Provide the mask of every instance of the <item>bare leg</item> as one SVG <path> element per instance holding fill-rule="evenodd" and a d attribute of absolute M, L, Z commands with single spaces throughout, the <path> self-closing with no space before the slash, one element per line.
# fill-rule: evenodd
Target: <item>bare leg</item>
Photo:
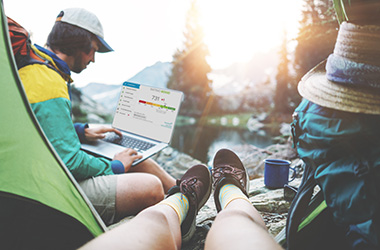
<path fill-rule="evenodd" d="M 152 174 L 156 176 L 161 180 L 164 190 L 165 194 L 172 187 L 176 184 L 176 182 L 174 178 L 165 171 L 162 167 L 157 164 L 157 162 L 151 159 L 148 159 L 144 161 L 131 168 L 128 173 L 138 172 L 143 173 L 148 173 Z"/>
<path fill-rule="evenodd" d="M 143 211 L 130 221 L 98 237 L 87 244 L 82 249 L 131 249 L 135 250 L 144 249 L 180 249 L 181 245 L 181 232 L 178 217 L 174 210 L 170 206 L 158 204 Z"/>
<path fill-rule="evenodd" d="M 132 173 L 119 175 L 118 176 L 116 194 L 116 217 L 119 219 L 124 218 L 123 217 L 136 214 L 142 210 L 159 202 L 164 199 L 164 193 L 161 181 L 155 176 L 150 174 L 142 173 Z"/>
<path fill-rule="evenodd" d="M 197 206 L 199 201 L 202 206 L 206 202 L 211 192 L 211 176 L 207 167 L 203 165 L 195 165 L 189 169 L 179 181 L 179 185 L 174 188 L 179 191 L 168 197 L 165 201 L 144 210 L 130 221 L 117 227 L 86 244 L 83 249 L 174 249 L 180 249 L 182 242 L 182 234 L 184 234 L 184 239 L 192 237 L 192 227 L 198 209 Z M 147 175 L 155 178 L 159 181 L 157 177 L 149 174 L 139 174 L 142 175 Z M 183 223 L 182 233 L 179 224 Z M 130 173 L 128 176 L 139 175 Z M 186 213 L 191 212 L 190 216 Z M 160 181 L 161 190 L 162 186 Z"/>
<path fill-rule="evenodd" d="M 242 199 L 236 199 L 229 203 L 227 207 L 218 214 L 206 238 L 205 249 L 216 249 L 221 250 L 225 249 L 227 250 L 232 249 L 236 250 L 241 249 L 272 249 L 282 249 L 272 238 L 267 231 L 265 224 L 257 210 L 253 207 L 251 203 Z"/>

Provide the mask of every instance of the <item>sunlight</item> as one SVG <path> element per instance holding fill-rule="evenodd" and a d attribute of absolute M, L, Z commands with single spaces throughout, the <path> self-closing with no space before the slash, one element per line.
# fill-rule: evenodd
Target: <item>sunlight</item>
<path fill-rule="evenodd" d="M 200 9 L 201 19 L 200 21 L 203 26 L 205 35 L 205 42 L 208 46 L 210 51 L 209 63 L 214 68 L 219 68 L 228 66 L 234 62 L 245 62 L 251 59 L 258 52 L 265 52 L 271 49 L 276 48 L 281 44 L 284 36 L 284 30 L 286 30 L 288 35 L 288 39 L 296 36 L 302 1 L 298 0 L 287 1 L 279 0 L 268 0 L 264 1 L 252 0 L 231 0 L 227 1 L 209 0 L 198 1 Z"/>

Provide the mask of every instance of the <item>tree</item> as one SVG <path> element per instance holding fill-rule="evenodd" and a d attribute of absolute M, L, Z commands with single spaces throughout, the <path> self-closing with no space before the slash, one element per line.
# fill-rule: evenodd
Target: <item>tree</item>
<path fill-rule="evenodd" d="M 208 47 L 204 44 L 203 39 L 204 38 L 203 29 L 199 23 L 199 12 L 196 0 L 193 0 L 190 8 L 187 14 L 186 21 L 186 25 L 184 34 L 185 38 L 183 49 L 178 49 L 173 56 L 172 66 L 172 73 L 167 84 L 168 88 L 177 89 L 185 93 L 185 99 L 182 105 L 181 112 L 191 115 L 201 115 L 207 104 L 212 93 L 211 82 L 208 78 L 207 74 L 211 72 L 211 68 L 207 62 L 205 57 L 209 55 Z"/>
<path fill-rule="evenodd" d="M 333 51 L 336 39 L 338 27 L 332 0 L 304 0 L 304 8 L 302 12 L 302 19 L 300 22 L 300 30 L 296 39 L 298 43 L 295 52 L 294 68 L 295 68 L 297 76 L 297 82 L 312 68 L 320 62 L 328 57 Z"/>
<path fill-rule="evenodd" d="M 286 113 L 290 111 L 289 102 L 289 86 L 292 80 L 289 74 L 289 67 L 290 61 L 288 57 L 287 42 L 288 44 L 286 32 L 284 32 L 284 37 L 280 52 L 280 60 L 279 64 L 277 68 L 276 83 L 276 87 L 274 100 L 275 106 L 275 111 L 281 113 Z"/>

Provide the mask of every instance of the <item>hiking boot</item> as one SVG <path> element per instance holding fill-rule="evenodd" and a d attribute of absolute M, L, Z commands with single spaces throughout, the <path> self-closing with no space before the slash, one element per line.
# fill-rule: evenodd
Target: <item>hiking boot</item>
<path fill-rule="evenodd" d="M 212 187 L 212 181 L 210 172 L 208 168 L 204 165 L 196 165 L 187 170 L 180 180 L 177 180 L 176 186 L 172 187 L 168 192 L 169 196 L 176 193 L 180 192 L 188 198 L 189 202 L 189 209 L 187 214 L 184 220 L 181 225 L 182 240 L 184 243 L 189 241 L 195 233 L 196 227 L 196 216 L 200 208 L 205 204 L 209 197 L 211 193 Z"/>
<path fill-rule="evenodd" d="M 214 199 L 217 210 L 218 213 L 221 209 L 219 198 L 220 189 L 223 185 L 228 184 L 232 184 L 236 186 L 248 197 L 249 185 L 249 180 L 247 172 L 244 166 L 237 155 L 233 152 L 227 149 L 220 149 L 216 154 L 214 158 L 212 174 L 213 175 Z"/>

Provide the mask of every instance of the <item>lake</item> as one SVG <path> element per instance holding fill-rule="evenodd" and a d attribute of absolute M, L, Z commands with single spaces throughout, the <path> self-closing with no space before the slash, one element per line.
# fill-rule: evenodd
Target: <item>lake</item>
<path fill-rule="evenodd" d="M 248 130 L 220 127 L 204 127 L 193 125 L 188 125 L 186 126 L 176 127 L 174 131 L 173 137 L 171 142 L 171 146 L 181 152 L 183 152 L 205 163 L 209 162 L 217 151 L 222 148 L 226 148 L 237 145 L 250 144 L 260 148 L 264 148 L 273 144 L 273 137 L 267 134 L 263 131 L 259 131 L 261 133 L 251 132 Z"/>

